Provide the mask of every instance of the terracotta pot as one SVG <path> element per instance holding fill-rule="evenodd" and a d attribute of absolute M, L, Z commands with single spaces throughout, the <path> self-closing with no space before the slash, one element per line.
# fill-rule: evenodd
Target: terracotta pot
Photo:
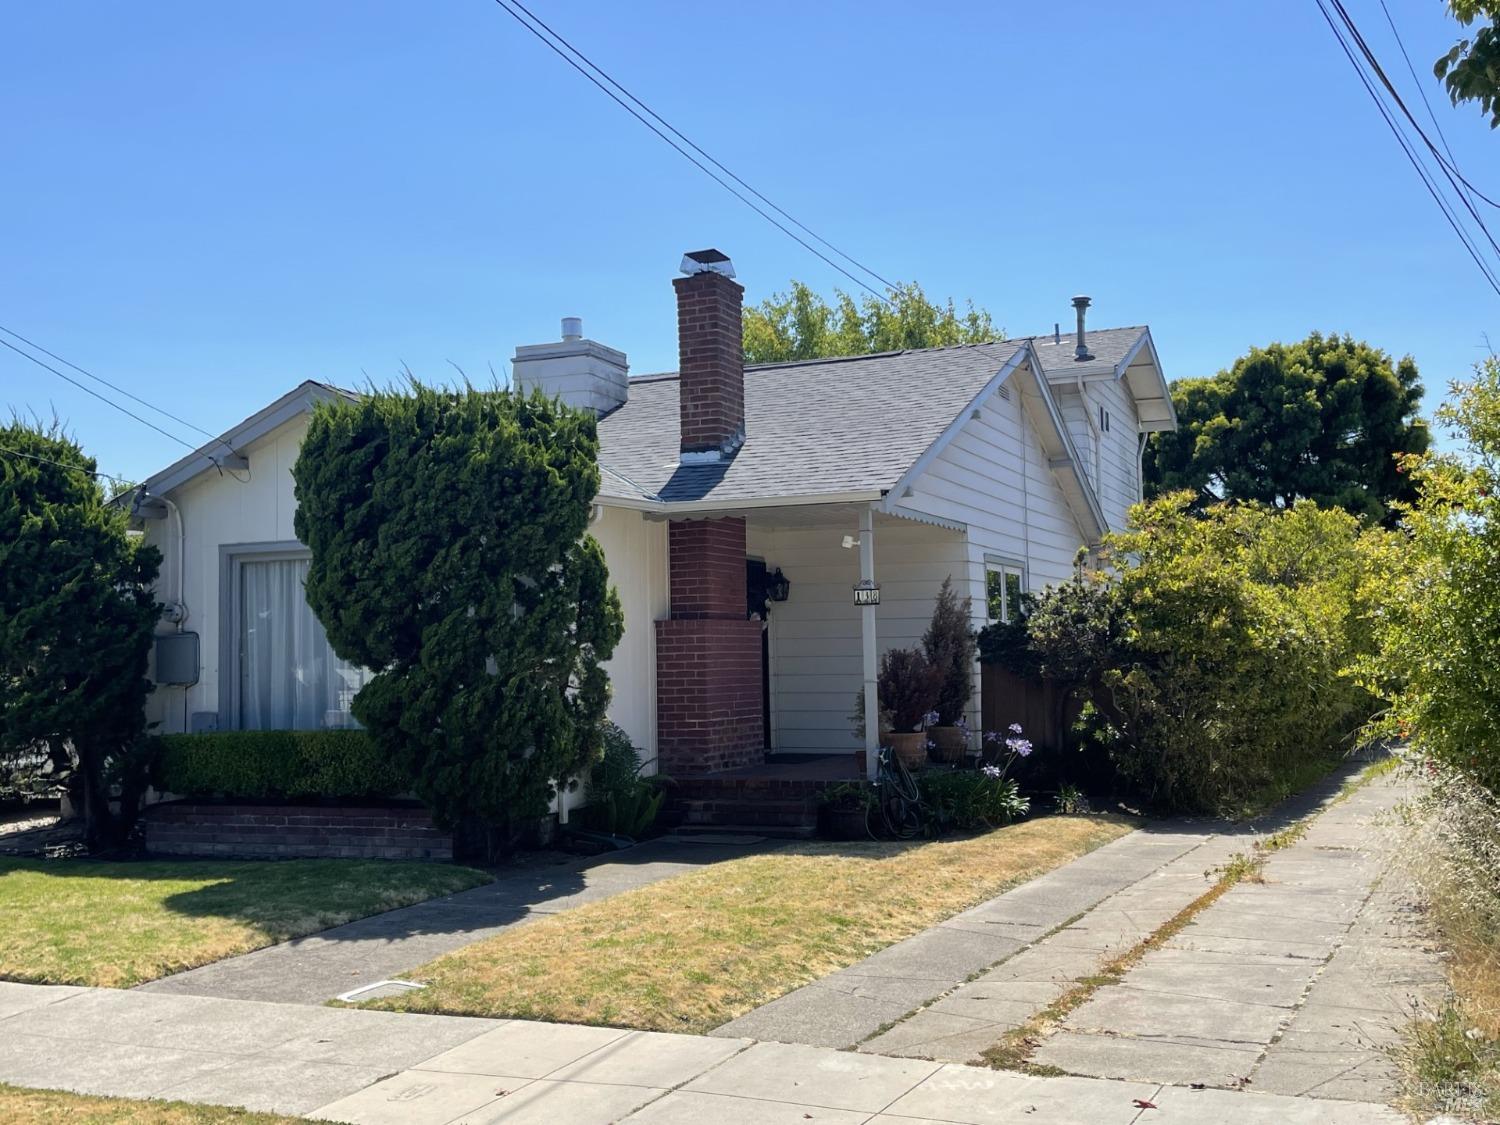
<path fill-rule="evenodd" d="M 944 763 L 959 763 L 964 761 L 967 749 L 967 732 L 962 728 L 955 726 L 936 726 L 928 729 L 927 734 L 934 745 L 930 750 L 933 760 Z"/>
<path fill-rule="evenodd" d="M 925 765 L 928 759 L 928 736 L 926 732 L 892 732 L 888 737 L 888 742 L 897 758 L 909 769 L 919 768 Z"/>

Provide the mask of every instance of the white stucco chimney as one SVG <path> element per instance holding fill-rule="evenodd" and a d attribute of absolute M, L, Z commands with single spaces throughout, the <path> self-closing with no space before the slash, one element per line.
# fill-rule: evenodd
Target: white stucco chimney
<path fill-rule="evenodd" d="M 556 342 L 518 347 L 512 361 L 513 386 L 524 393 L 539 388 L 548 396 L 558 397 L 571 406 L 592 409 L 601 416 L 624 404 L 628 396 L 628 365 L 625 353 L 583 337 L 582 318 L 567 317 L 562 319 L 562 339 Z"/>

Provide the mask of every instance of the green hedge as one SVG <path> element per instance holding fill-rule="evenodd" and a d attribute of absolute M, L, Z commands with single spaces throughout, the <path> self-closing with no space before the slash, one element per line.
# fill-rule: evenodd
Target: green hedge
<path fill-rule="evenodd" d="M 317 797 L 350 798 L 391 797 L 411 790 L 411 780 L 380 754 L 363 730 L 277 731 L 236 731 L 162 736 L 153 774 L 153 784 L 166 791 L 182 795 L 245 798 L 294 798 Z"/>

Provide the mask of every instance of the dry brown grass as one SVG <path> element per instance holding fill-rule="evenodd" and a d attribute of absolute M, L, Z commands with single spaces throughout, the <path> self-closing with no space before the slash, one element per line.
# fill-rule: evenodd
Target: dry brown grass
<path fill-rule="evenodd" d="M 1407 810 L 1401 828 L 1406 838 L 1398 854 L 1429 903 L 1429 921 L 1447 954 L 1451 997 L 1434 1018 L 1418 1018 L 1409 1026 L 1406 1043 L 1395 1053 L 1404 1075 L 1404 1106 L 1423 1115 L 1442 1113 L 1484 1120 L 1500 1119 L 1500 799 L 1459 775 L 1438 772 L 1430 776 L 1425 791 Z"/>
<path fill-rule="evenodd" d="M 1003 828 L 972 839 L 925 843 L 810 844 L 731 861 L 546 918 L 455 952 L 405 976 L 429 984 L 426 989 L 373 1004 L 387 1009 L 536 1019 L 671 1031 L 704 1032 L 1129 832 L 1129 824 L 1118 818 L 1054 816 Z"/>
<path fill-rule="evenodd" d="M 170 1102 L 94 1097 L 51 1091 L 31 1090 L 0 1084 L 0 1119 L 9 1125 L 182 1125 L 293 1125 L 299 1118 L 260 1114 L 231 1108 Z"/>

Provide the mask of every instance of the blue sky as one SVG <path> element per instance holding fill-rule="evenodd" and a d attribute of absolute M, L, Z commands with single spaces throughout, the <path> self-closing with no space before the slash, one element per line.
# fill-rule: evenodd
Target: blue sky
<path fill-rule="evenodd" d="M 486 0 L 265 0 L 257 4 L 59 2 L 11 6 L 0 88 L 6 174 L 0 181 L 0 323 L 216 433 L 308 377 L 350 385 L 393 377 L 403 364 L 431 379 L 504 370 L 516 345 L 554 339 L 561 315 L 582 315 L 589 336 L 625 350 L 637 374 L 676 366 L 672 278 L 683 250 L 715 245 L 730 254 L 753 302 L 799 278 L 826 292 L 844 280 L 700 175 Z M 710 152 L 803 221 L 884 274 L 987 307 L 1010 335 L 1044 332 L 1069 317 L 1072 293 L 1092 294 L 1095 324 L 1150 323 L 1171 377 L 1212 373 L 1253 344 L 1343 330 L 1418 360 L 1432 400 L 1500 338 L 1499 306 L 1395 146 L 1311 2 L 1015 4 L 596 2 L 535 0 L 534 9 Z M 0 406 L 61 416 L 105 470 L 139 478 L 176 459 L 181 448 L 9 353 L 0 353 Z M 1500 139 L 1472 108 L 1451 109 L 1429 69 L 1457 35 L 1439 0 L 1388 0 L 1464 172 L 1493 196 L 1500 188 Z M 1376 0 L 1347 2 L 1387 67 L 1412 88 Z"/>

